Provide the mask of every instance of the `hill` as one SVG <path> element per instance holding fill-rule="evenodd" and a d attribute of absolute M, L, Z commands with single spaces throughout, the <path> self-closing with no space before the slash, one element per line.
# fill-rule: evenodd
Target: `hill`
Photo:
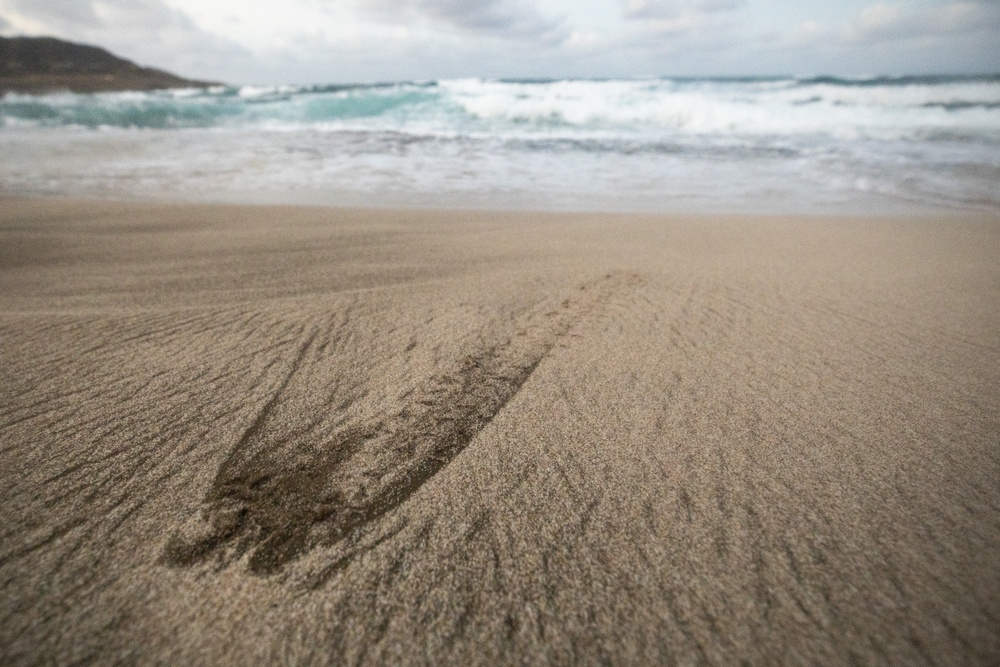
<path fill-rule="evenodd" d="M 64 90 L 76 92 L 97 92 L 214 86 L 213 82 L 189 80 L 158 69 L 143 67 L 114 55 L 103 48 L 69 42 L 49 37 L 0 37 L 0 92 L 19 92 L 36 93 Z"/>

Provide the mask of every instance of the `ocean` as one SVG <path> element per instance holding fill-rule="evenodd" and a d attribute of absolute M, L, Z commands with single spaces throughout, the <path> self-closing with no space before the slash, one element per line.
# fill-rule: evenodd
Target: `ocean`
<path fill-rule="evenodd" d="M 355 85 L 221 87 L 141 93 L 6 95 L 0 101 L 0 194 L 204 201 L 353 205 L 674 212 L 884 213 L 926 211 L 1000 211 L 1000 76 L 980 77 L 822 78 L 663 78 L 636 80 L 451 80 Z"/>

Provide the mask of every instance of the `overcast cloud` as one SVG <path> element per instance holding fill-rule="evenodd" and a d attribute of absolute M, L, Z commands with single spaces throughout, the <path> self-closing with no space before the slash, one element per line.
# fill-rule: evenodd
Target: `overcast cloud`
<path fill-rule="evenodd" d="M 358 5 L 369 13 L 383 19 L 390 19 L 394 22 L 422 19 L 467 31 L 507 39 L 524 40 L 558 41 L 566 36 L 566 31 L 561 19 L 543 16 L 533 6 L 519 0 L 359 0 Z"/>
<path fill-rule="evenodd" d="M 687 14 L 702 14 L 735 10 L 743 7 L 747 4 L 747 0 L 624 0 L 624 13 L 627 18 L 637 19 L 675 18 Z"/>
<path fill-rule="evenodd" d="M 100 46 L 141 63 L 199 76 L 204 72 L 211 76 L 212 67 L 204 65 L 215 59 L 223 59 L 249 67 L 255 59 L 250 51 L 221 34 L 200 29 L 184 12 L 169 7 L 159 0 L 0 0 L 0 19 L 8 23 L 5 34 L 49 35 Z"/>
<path fill-rule="evenodd" d="M 866 7 L 852 24 L 848 26 L 843 35 L 845 41 L 875 43 L 928 37 L 933 38 L 944 37 L 951 34 L 966 35 L 985 31 L 997 36 L 1000 25 L 1000 3 L 982 0 L 951 2 L 936 6 L 910 7 L 906 5 L 881 2 Z"/>
<path fill-rule="evenodd" d="M 253 83 L 428 79 L 467 76 L 522 77 L 686 75 L 977 73 L 1000 71 L 1000 4 L 994 0 L 799 0 L 534 0 L 169 0 L 0 0 L 0 33 L 46 35 L 100 45 L 132 60 L 194 77 Z"/>

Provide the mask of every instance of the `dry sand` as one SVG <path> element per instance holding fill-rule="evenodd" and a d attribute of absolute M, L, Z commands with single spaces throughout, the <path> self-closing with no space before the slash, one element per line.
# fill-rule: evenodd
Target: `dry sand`
<path fill-rule="evenodd" d="M 575 215 L 150 205 L 0 200 L 0 439 L 0 663 L 285 664 L 737 663 L 996 664 L 1000 661 L 1000 219 L 987 217 L 872 219 Z"/>

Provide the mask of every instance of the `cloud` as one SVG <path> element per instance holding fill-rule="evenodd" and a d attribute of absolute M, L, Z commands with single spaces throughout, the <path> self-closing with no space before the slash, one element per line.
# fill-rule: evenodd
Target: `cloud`
<path fill-rule="evenodd" d="M 661 54 L 676 54 L 680 52 L 725 49 L 737 43 L 740 31 L 738 21 L 739 11 L 747 4 L 746 0 L 621 0 L 627 30 L 623 37 L 623 43 Z"/>
<path fill-rule="evenodd" d="M 120 14 L 125 10 L 148 19 L 163 19 L 163 11 L 150 12 L 150 10 L 166 10 L 164 6 L 155 0 L 137 0 L 131 3 L 124 0 L 0 0 L 0 10 L 10 17 L 13 25 L 28 24 L 42 25 L 59 32 L 102 28 L 107 25 L 107 14 Z"/>
<path fill-rule="evenodd" d="M 864 8 L 856 19 L 844 28 L 840 38 L 847 43 L 872 43 L 898 41 L 927 37 L 936 38 L 944 36 L 1000 29 L 1000 4 L 986 0 L 965 0 L 950 2 L 940 7 L 926 8 L 910 8 L 900 4 L 877 3 Z"/>
<path fill-rule="evenodd" d="M 521 0 L 357 0 L 358 6 L 384 20 L 406 22 L 415 17 L 439 24 L 448 25 L 461 31 L 509 39 L 528 39 L 558 42 L 568 38 L 570 33 L 562 20 L 545 16 Z"/>
<path fill-rule="evenodd" d="M 100 21 L 95 12 L 93 3 L 88 0 L 10 0 L 1 6 L 6 5 L 20 14 L 31 16 L 34 20 L 44 23 L 63 23 L 91 27 L 100 26 Z"/>
<path fill-rule="evenodd" d="M 624 16 L 629 19 L 676 19 L 686 16 L 703 15 L 736 10 L 746 5 L 746 0 L 624 0 Z"/>
<path fill-rule="evenodd" d="M 279 11 L 274 0 L 0 0 L 0 33 L 48 35 L 102 46 L 140 64 L 163 68 L 185 76 L 238 82 L 354 81 L 475 76 L 632 76 L 643 74 L 810 72 L 853 73 L 877 71 L 982 71 L 1000 60 L 1000 2 L 996 0 L 867 0 L 866 8 L 816 11 L 820 0 L 803 3 L 780 17 L 747 0 L 602 0 L 599 13 L 583 2 L 574 10 L 573 0 L 283 0 Z"/>
<path fill-rule="evenodd" d="M 165 68 L 183 75 L 198 77 L 211 76 L 212 65 L 224 58 L 246 58 L 248 54 L 233 42 L 201 29 L 185 14 L 169 7 L 160 0 L 0 0 L 0 16 L 8 25 L 4 32 L 34 35 L 47 35 L 101 46 L 141 64 Z"/>
<path fill-rule="evenodd" d="M 572 52 L 587 53 L 597 53 L 609 47 L 610 41 L 608 36 L 597 32 L 596 31 L 572 31 L 565 43 L 566 48 Z"/>
<path fill-rule="evenodd" d="M 758 34 L 750 46 L 752 50 L 749 60 L 758 64 L 769 63 L 773 71 L 792 71 L 804 74 L 927 74 L 978 73 L 995 71 L 1000 53 L 1000 4 L 992 1 L 940 0 L 936 3 L 916 3 L 897 0 L 881 0 L 837 18 L 828 15 L 821 20 L 812 19 L 807 8 L 795 23 L 781 30 Z"/>
<path fill-rule="evenodd" d="M 787 37 L 786 41 L 789 46 L 800 47 L 815 45 L 820 41 L 828 38 L 828 30 L 822 25 L 815 21 L 808 20 L 795 27 Z M 782 39 L 782 35 L 778 33 L 764 37 L 770 42 L 779 43 Z"/>

